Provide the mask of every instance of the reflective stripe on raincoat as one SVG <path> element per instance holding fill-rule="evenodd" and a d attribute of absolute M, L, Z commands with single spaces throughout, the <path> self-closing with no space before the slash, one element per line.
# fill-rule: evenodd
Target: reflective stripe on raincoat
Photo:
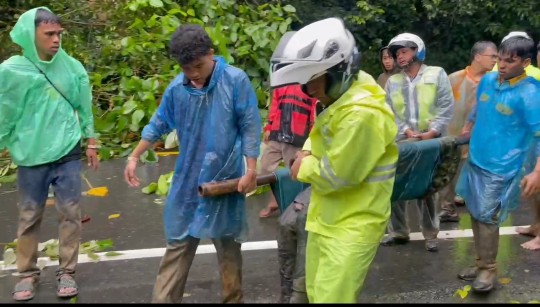
<path fill-rule="evenodd" d="M 308 215 L 306 229 L 311 232 L 349 242 L 378 243 L 384 233 L 390 214 L 390 203 L 398 153 L 398 149 L 394 140 L 397 130 L 392 111 L 385 103 L 385 93 L 371 77 L 365 77 L 361 75 L 359 80 L 354 82 L 349 90 L 339 99 L 322 112 L 317 119 L 304 148 L 311 149 L 312 155 L 303 159 L 297 180 L 311 184 L 312 190 L 312 197 Z"/>
<path fill-rule="evenodd" d="M 10 34 L 13 41 L 23 48 L 23 56 L 14 56 L 0 64 L 0 149 L 7 148 L 15 164 L 22 166 L 34 166 L 56 161 L 69 153 L 82 138 L 94 138 L 91 90 L 87 73 L 81 63 L 67 54 L 61 47 L 51 61 L 43 61 L 39 59 L 35 45 L 35 17 L 38 7 L 22 14 Z M 69 100 L 69 102 L 53 87 L 32 63 L 36 64 Z"/>
<path fill-rule="evenodd" d="M 143 131 L 142 139 L 153 142 L 173 129 L 177 130 L 180 152 L 176 164 L 171 186 L 164 210 L 164 226 L 168 244 L 190 236 L 203 239 L 208 238 L 234 237 L 239 241 L 246 241 L 247 225 L 245 209 L 245 195 L 238 193 L 215 197 L 198 197 L 198 184 L 241 177 L 244 172 L 243 156 L 258 158 L 262 129 L 256 96 L 246 72 L 229 65 L 220 57 L 215 57 L 216 63 L 209 85 L 201 90 L 183 84 L 184 74 L 180 74 L 166 89 L 159 108 Z"/>

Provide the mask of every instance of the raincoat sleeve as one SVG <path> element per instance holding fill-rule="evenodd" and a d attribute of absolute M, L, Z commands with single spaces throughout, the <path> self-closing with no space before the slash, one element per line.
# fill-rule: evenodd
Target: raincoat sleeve
<path fill-rule="evenodd" d="M 163 135 L 168 133 L 174 129 L 174 113 L 172 97 L 172 87 L 168 87 L 162 98 L 162 100 L 156 112 L 152 117 L 148 125 L 145 126 L 142 132 L 142 139 L 151 143 L 158 141 Z"/>
<path fill-rule="evenodd" d="M 262 125 L 259 112 L 257 99 L 248 77 L 244 73 L 237 84 L 235 90 L 235 111 L 238 121 L 238 126 L 242 142 L 242 154 L 247 157 L 258 158 L 259 155 L 262 129 Z"/>
<path fill-rule="evenodd" d="M 4 83 L 0 87 L 0 151 L 8 146 L 8 139 L 15 126 L 16 122 L 21 115 L 22 109 L 22 97 L 24 97 L 24 93 L 17 92 L 12 85 L 14 78 L 10 78 L 8 70 L 0 64 L 0 79 Z"/>
<path fill-rule="evenodd" d="M 386 101 L 387 105 L 389 105 L 393 112 L 396 124 L 398 128 L 398 133 L 399 135 L 404 134 L 406 130 L 411 129 L 404 121 L 400 120 L 398 116 L 395 115 L 396 113 L 392 99 L 391 94 L 390 96 L 389 82 L 387 82 L 384 89 L 387 94 L 386 95 Z"/>
<path fill-rule="evenodd" d="M 454 113 L 454 99 L 451 84 L 447 75 L 444 70 L 441 69 L 438 80 L 437 89 L 437 96 L 436 105 L 437 113 L 435 118 L 430 124 L 430 129 L 436 131 L 440 133 L 445 133 Z"/>
<path fill-rule="evenodd" d="M 299 181 L 309 183 L 317 193 L 323 195 L 349 187 L 357 185 L 364 181 L 373 169 L 380 158 L 385 152 L 385 141 L 381 131 L 377 128 L 377 116 L 370 113 L 350 110 L 344 110 L 336 120 L 336 132 L 327 152 L 322 157 L 308 156 L 303 159 L 297 177 Z M 351 167 L 351 165 L 360 165 L 363 167 Z"/>
<path fill-rule="evenodd" d="M 80 73 L 79 80 L 80 87 L 79 96 L 80 101 L 77 109 L 79 117 L 82 134 L 83 139 L 91 138 L 95 138 L 94 127 L 94 122 L 92 108 L 92 93 L 88 75 L 83 67 L 83 72 Z"/>

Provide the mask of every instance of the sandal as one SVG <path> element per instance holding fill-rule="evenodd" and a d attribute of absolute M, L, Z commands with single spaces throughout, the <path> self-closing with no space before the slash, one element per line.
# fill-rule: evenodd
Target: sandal
<path fill-rule="evenodd" d="M 58 297 L 63 298 L 70 298 L 78 295 L 78 288 L 77 284 L 74 279 L 70 274 L 61 274 L 57 281 L 57 291 L 56 293 Z M 73 289 L 72 291 L 66 292 L 61 291 L 66 289 Z"/>
<path fill-rule="evenodd" d="M 15 301 L 27 301 L 33 299 L 35 295 L 35 291 L 38 283 L 38 278 L 34 276 L 29 276 L 31 277 L 25 277 L 20 280 L 15 286 L 13 293 L 12 291 L 12 296 Z M 29 294 L 25 296 L 20 295 L 21 292 L 29 292 Z"/>

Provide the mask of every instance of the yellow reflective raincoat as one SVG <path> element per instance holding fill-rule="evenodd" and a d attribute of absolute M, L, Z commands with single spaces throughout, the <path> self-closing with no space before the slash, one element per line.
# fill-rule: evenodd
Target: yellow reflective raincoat
<path fill-rule="evenodd" d="M 0 149 L 7 148 L 15 164 L 22 166 L 34 166 L 56 161 L 68 154 L 80 141 L 81 137 L 88 138 L 94 137 L 93 119 L 91 102 L 92 98 L 88 75 L 82 64 L 69 56 L 61 47 L 51 61 L 43 61 L 39 59 L 35 45 L 35 16 L 38 9 L 49 10 L 44 7 L 39 7 L 23 13 L 10 33 L 12 41 L 23 48 L 23 55 L 13 56 L 0 64 Z M 69 102 L 51 85 L 35 65 L 39 67 L 63 94 L 68 98 Z"/>
<path fill-rule="evenodd" d="M 304 158 L 299 171 L 298 180 L 312 185 L 312 196 L 305 229 L 309 231 L 306 266 L 306 285 L 310 303 L 346 302 L 355 303 L 362 286 L 370 264 L 374 257 L 386 227 L 390 214 L 390 199 L 393 187 L 398 151 L 395 141 L 397 128 L 392 111 L 385 101 L 385 93 L 372 77 L 362 71 L 357 81 L 353 83 L 348 91 L 318 116 L 304 149 L 311 150 L 311 155 Z"/>

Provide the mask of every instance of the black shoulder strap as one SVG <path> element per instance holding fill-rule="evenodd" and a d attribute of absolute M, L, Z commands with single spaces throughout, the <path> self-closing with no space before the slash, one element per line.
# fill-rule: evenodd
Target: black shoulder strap
<path fill-rule="evenodd" d="M 61 96 L 71 105 L 74 110 L 75 108 L 68 98 L 62 93 L 48 77 L 43 70 L 42 70 L 33 62 L 27 57 L 25 55 L 25 58 L 37 68 L 37 69 L 46 79 Z"/>

